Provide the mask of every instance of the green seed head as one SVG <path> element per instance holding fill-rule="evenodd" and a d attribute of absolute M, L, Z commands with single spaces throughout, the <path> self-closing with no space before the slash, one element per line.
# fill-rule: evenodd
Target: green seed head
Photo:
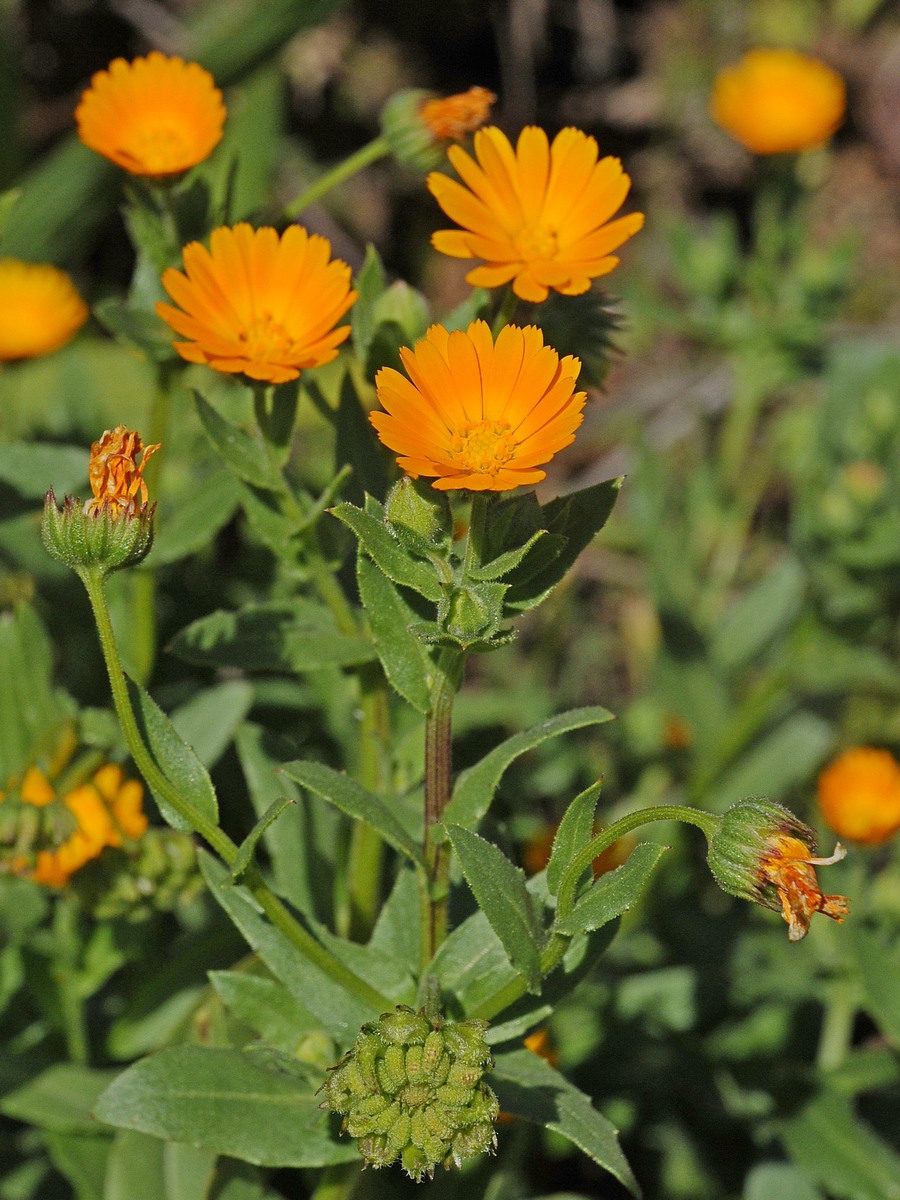
<path fill-rule="evenodd" d="M 398 1161 L 411 1177 L 419 1181 L 442 1161 L 447 1168 L 495 1147 L 494 1124 L 498 1111 L 497 1097 L 481 1077 L 493 1064 L 484 1034 L 488 1024 L 484 1021 L 446 1022 L 439 1016 L 432 1020 L 402 1005 L 362 1029 L 352 1049 L 332 1069 L 322 1089 L 323 1107 L 344 1115 L 344 1131 L 357 1139 L 362 1158 L 376 1168 Z"/>

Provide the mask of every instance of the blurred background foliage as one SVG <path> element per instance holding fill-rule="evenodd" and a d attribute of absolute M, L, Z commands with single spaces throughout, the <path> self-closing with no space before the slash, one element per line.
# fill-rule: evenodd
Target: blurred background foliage
<path fill-rule="evenodd" d="M 523 620 L 520 641 L 474 664 L 457 709 L 457 763 L 463 767 L 504 737 L 570 705 L 605 704 L 620 720 L 517 763 L 506 775 L 490 834 L 533 870 L 568 797 L 603 773 L 603 820 L 645 803 L 686 801 L 719 811 L 742 795 L 767 794 L 816 824 L 816 774 L 844 747 L 870 743 L 900 753 L 900 340 L 900 6 L 883 0 L 370 0 L 1 0 L 0 5 L 0 188 L 20 189 L 3 222 L 0 252 L 67 267 L 92 305 L 126 293 L 134 266 L 116 170 L 76 142 L 71 114 L 93 71 L 152 47 L 198 59 L 227 91 L 227 137 L 195 174 L 213 207 L 230 194 L 232 218 L 271 219 L 321 171 L 375 135 L 381 106 L 398 87 L 423 86 L 450 93 L 481 83 L 501 96 L 496 119 L 511 134 L 534 120 L 550 131 L 575 123 L 624 160 L 648 225 L 623 253 L 613 366 L 593 390 L 579 440 L 554 460 L 542 497 L 628 474 L 612 523 L 549 603 Z M 652 1200 L 889 1200 L 900 1194 L 900 866 L 894 846 L 853 850 L 828 885 L 853 897 L 853 918 L 840 930 L 820 921 L 803 944 L 788 947 L 781 922 L 724 896 L 709 879 L 692 836 L 665 826 L 654 836 L 673 847 L 641 912 L 630 915 L 603 966 L 553 1015 L 549 1039 L 560 1065 L 619 1127 L 634 1170 Z M 176 1041 L 239 1045 L 256 1027 L 236 1028 L 206 976 L 245 953 L 234 931 L 184 876 L 159 909 L 132 911 L 126 895 L 87 924 L 24 880 L 0 879 L 0 1039 L 0 1199 L 33 1200 L 300 1200 L 314 1185 L 298 1171 L 263 1174 L 176 1144 L 165 1146 L 164 1191 L 142 1194 L 108 1166 L 119 1145 L 90 1123 L 89 1108 L 117 1064 Z M 0 721 L 7 776 L 65 719 L 78 721 L 81 742 L 121 756 L 86 601 L 39 545 L 36 510 L 47 483 L 68 491 L 84 484 L 87 446 L 109 425 L 145 428 L 155 382 L 153 365 L 94 322 L 61 353 L 0 370 Z M 276 571 L 264 538 L 236 513 L 239 497 L 211 450 L 186 394 L 179 393 L 160 489 L 159 583 L 160 645 L 191 619 L 269 595 Z M 199 668 L 162 652 L 152 690 L 213 769 L 229 825 L 244 834 L 255 819 L 232 742 L 237 728 L 245 768 L 257 728 L 326 758 L 349 739 L 346 690 L 322 671 L 299 681 Z M 713 124 L 706 106 L 715 69 L 756 43 L 793 45 L 822 55 L 848 79 L 851 115 L 831 146 L 785 164 L 755 161 Z M 437 317 L 468 298 L 464 264 L 431 251 L 427 235 L 444 221 L 418 177 L 386 159 L 343 185 L 303 216 L 357 272 L 372 242 L 388 273 L 418 287 Z M 437 1197 L 624 1196 L 623 1190 L 564 1142 L 504 1127 L 499 1160 L 433 1183 Z M 291 470 L 314 490 L 322 485 L 334 434 L 312 403 L 304 404 Z M 39 1089 L 30 1080 L 73 1055 L 64 1004 L 73 993 L 88 1007 L 91 1067 L 70 1064 Z M 48 479 L 16 456 L 21 441 L 71 446 Z M 21 624 L 39 618 L 51 635 L 40 660 L 19 673 Z M 360 1197 L 412 1196 L 415 1184 L 389 1172 L 364 1177 Z M 124 629 L 134 616 L 133 577 L 115 578 L 114 615 Z M 313 805 L 316 852 L 333 858 L 337 826 Z M 239 417 L 240 396 L 223 381 L 220 409 Z M 417 725 L 408 736 L 409 778 L 417 779 Z M 323 392 L 337 385 L 327 368 L 318 373 Z"/>

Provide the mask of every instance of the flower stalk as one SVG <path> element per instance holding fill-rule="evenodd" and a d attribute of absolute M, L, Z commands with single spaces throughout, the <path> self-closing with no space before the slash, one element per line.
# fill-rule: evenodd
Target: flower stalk
<path fill-rule="evenodd" d="M 380 135 L 325 173 L 284 208 L 284 216 L 290 220 L 294 220 L 311 205 L 334 188 L 376 161 L 390 154 L 390 146 L 386 137 Z"/>
<path fill-rule="evenodd" d="M 466 652 L 445 647 L 439 655 L 431 697 L 431 709 L 426 718 L 425 743 L 425 808 L 424 851 L 428 872 L 423 928 L 423 964 L 427 965 L 447 936 L 450 856 L 450 846 L 439 837 L 443 813 L 451 797 L 452 767 L 452 716 L 454 699 L 462 677 Z"/>

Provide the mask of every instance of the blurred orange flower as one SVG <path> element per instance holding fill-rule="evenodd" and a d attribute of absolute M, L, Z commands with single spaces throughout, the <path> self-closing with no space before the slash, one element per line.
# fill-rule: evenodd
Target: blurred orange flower
<path fill-rule="evenodd" d="M 467 134 L 478 129 L 484 124 L 497 97 L 485 87 L 473 86 L 466 92 L 445 97 L 428 100 L 421 106 L 419 113 L 420 119 L 437 141 L 462 141 Z"/>
<path fill-rule="evenodd" d="M 161 277 L 164 288 L 182 309 L 161 302 L 156 305 L 157 314 L 188 341 L 174 343 L 179 354 L 189 362 L 204 363 L 224 373 L 242 373 L 254 380 L 281 383 L 297 378 L 301 370 L 328 363 L 337 356 L 337 348 L 350 334 L 350 325 L 333 328 L 355 301 L 358 294 L 351 289 L 351 268 L 339 259 L 330 259 L 331 248 L 328 240 L 291 224 L 280 237 L 274 228 L 255 229 L 243 222 L 234 227 L 220 227 L 211 234 L 209 251 L 198 242 L 191 242 L 183 251 L 185 272 L 168 268 Z"/>
<path fill-rule="evenodd" d="M 750 50 L 737 64 L 722 69 L 716 77 L 711 102 L 712 114 L 717 123 L 752 152 L 762 155 L 804 150 L 824 143 L 843 122 L 846 108 L 846 89 L 842 77 L 821 61 L 791 49 L 779 48 Z"/>
<path fill-rule="evenodd" d="M 49 354 L 65 345 L 85 322 L 89 315 L 87 307 L 66 273 L 49 264 L 38 264 L 8 258 L 0 260 L 0 362 Z"/>
<path fill-rule="evenodd" d="M 92 445 L 89 466 L 89 477 L 93 498 L 84 506 L 88 514 L 97 514 L 106 507 L 113 516 L 132 516 L 140 506 L 148 502 L 148 490 L 142 474 L 150 457 L 160 448 L 159 444 L 144 447 L 139 434 L 120 425 L 114 429 L 105 431 L 101 438 Z M 139 466 L 136 460 L 138 454 L 143 454 Z"/>
<path fill-rule="evenodd" d="M 551 145 L 544 130 L 529 126 L 521 132 L 515 151 L 504 133 L 494 126 L 476 132 L 474 146 L 477 163 L 460 147 L 451 147 L 447 152 L 463 183 L 435 171 L 428 178 L 428 186 L 445 213 L 464 228 L 435 232 L 431 242 L 441 253 L 462 258 L 480 258 L 486 261 L 465 277 L 472 286 L 495 287 L 512 281 L 515 294 L 526 301 L 544 302 L 551 288 L 570 296 L 588 291 L 592 279 L 611 272 L 620 260 L 611 253 L 643 226 L 644 214 L 634 213 L 610 222 L 627 197 L 631 182 L 619 160 L 608 156 L 599 161 L 597 141 L 575 128 L 562 129 Z"/>
<path fill-rule="evenodd" d="M 387 412 L 373 411 L 369 416 L 382 442 L 399 453 L 398 464 L 412 478 L 436 476 L 433 486 L 440 490 L 504 491 L 541 481 L 546 473 L 538 468 L 571 442 L 581 422 L 586 393 L 574 391 L 581 363 L 571 355 L 560 360 L 556 351 L 544 344 L 540 328 L 505 326 L 495 341 L 485 321 L 475 321 L 465 331 L 449 332 L 440 325 L 432 326 L 413 350 L 403 347 L 401 357 L 410 379 L 386 366 L 376 376 L 377 397 Z"/>
<path fill-rule="evenodd" d="M 818 782 L 818 803 L 824 818 L 830 827 L 840 836 L 859 843 L 879 844 L 889 839 L 900 829 L 900 765 L 888 751 L 869 747 L 856 747 L 846 751 L 821 773 Z"/>
<path fill-rule="evenodd" d="M 811 916 L 818 911 L 840 923 L 849 912 L 849 901 L 841 895 L 824 895 L 819 886 L 815 870 L 815 865 L 831 865 L 845 857 L 845 850 L 839 844 L 830 858 L 813 857 L 808 846 L 798 838 L 783 834 L 769 837 L 759 864 L 760 882 L 774 885 L 781 903 L 784 920 L 789 924 L 788 936 L 790 941 L 800 941 L 808 932 Z"/>
<path fill-rule="evenodd" d="M 81 142 L 134 175 L 158 178 L 182 173 L 206 159 L 221 139 L 226 111 L 211 74 L 197 63 L 186 63 L 179 57 L 168 57 L 155 50 L 146 57 L 129 62 L 117 57 L 106 69 L 95 74 L 75 113 Z"/>

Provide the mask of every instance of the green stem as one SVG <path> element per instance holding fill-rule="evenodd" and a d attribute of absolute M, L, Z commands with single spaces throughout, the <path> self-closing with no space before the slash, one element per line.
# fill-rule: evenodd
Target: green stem
<path fill-rule="evenodd" d="M 425 792 L 424 853 L 428 870 L 428 886 L 424 896 L 423 931 L 423 966 L 428 964 L 447 935 L 450 856 L 449 845 L 438 836 L 444 810 L 451 797 L 452 765 L 452 720 L 453 702 L 461 680 L 465 659 L 464 651 L 446 648 L 439 655 L 431 696 L 431 709 L 426 718 L 425 743 Z"/>
<path fill-rule="evenodd" d="M 512 284 L 509 284 L 505 294 L 492 324 L 492 334 L 495 339 L 503 328 L 510 323 L 518 304 L 518 298 L 514 292 Z"/>
<path fill-rule="evenodd" d="M 462 571 L 463 579 L 467 579 L 472 568 L 483 564 L 484 541 L 487 517 L 491 502 L 490 493 L 481 492 L 473 494 L 472 499 L 465 556 Z"/>
<path fill-rule="evenodd" d="M 357 673 L 359 683 L 361 712 L 359 772 L 360 782 L 374 793 L 383 795 L 391 790 L 391 739 L 390 704 L 385 675 L 379 663 L 362 665 Z M 367 940 L 373 929 L 379 912 L 384 852 L 383 840 L 374 828 L 365 821 L 357 821 L 353 827 L 349 857 L 350 934 L 359 941 Z"/>
<path fill-rule="evenodd" d="M 317 1187 L 309 1200 L 349 1200 L 360 1181 L 361 1175 L 361 1168 L 358 1162 L 326 1168 L 323 1172 Z"/>
<path fill-rule="evenodd" d="M 62 1016 L 64 1033 L 68 1055 L 71 1061 L 85 1065 L 89 1065 L 90 1057 L 84 1002 L 77 979 L 82 942 L 79 926 L 79 909 L 74 896 L 63 896 L 58 900 L 53 921 L 55 949 L 53 973 L 57 988 Z"/>
<path fill-rule="evenodd" d="M 857 999 L 857 990 L 853 981 L 843 980 L 834 984 L 826 1004 L 817 1053 L 816 1065 L 820 1071 L 834 1070 L 841 1065 L 851 1044 L 854 1022 L 858 1006 Z"/>
<path fill-rule="evenodd" d="M 292 220 L 299 216 L 305 209 L 335 187 L 377 160 L 390 154 L 390 146 L 384 136 L 379 136 L 325 173 L 284 209 L 285 217 Z"/>
<path fill-rule="evenodd" d="M 621 837 L 642 825 L 661 820 L 676 820 L 699 827 L 709 839 L 720 821 L 718 816 L 685 806 L 661 805 L 639 810 L 616 821 L 601 832 L 576 855 L 563 875 L 557 899 L 557 919 L 568 916 L 574 904 L 578 883 L 583 873 L 594 859 Z M 491 1020 L 524 995 L 528 987 L 523 977 L 517 977 L 484 1001 L 469 1016 Z M 571 941 L 571 936 L 554 933 L 540 957 L 540 972 L 542 977 L 549 975 L 561 962 Z"/>
<path fill-rule="evenodd" d="M 235 861 L 239 848 L 219 826 L 209 820 L 181 795 L 157 766 L 142 739 L 132 707 L 99 571 L 87 568 L 80 572 L 92 606 L 108 672 L 116 711 L 134 761 L 150 788 L 169 803 L 208 843 L 230 867 Z M 253 865 L 245 877 L 245 883 L 271 921 L 298 949 L 327 975 L 364 1002 L 382 1011 L 391 1009 L 391 1002 L 356 975 L 317 941 L 290 913 L 264 882 L 257 868 Z"/>

